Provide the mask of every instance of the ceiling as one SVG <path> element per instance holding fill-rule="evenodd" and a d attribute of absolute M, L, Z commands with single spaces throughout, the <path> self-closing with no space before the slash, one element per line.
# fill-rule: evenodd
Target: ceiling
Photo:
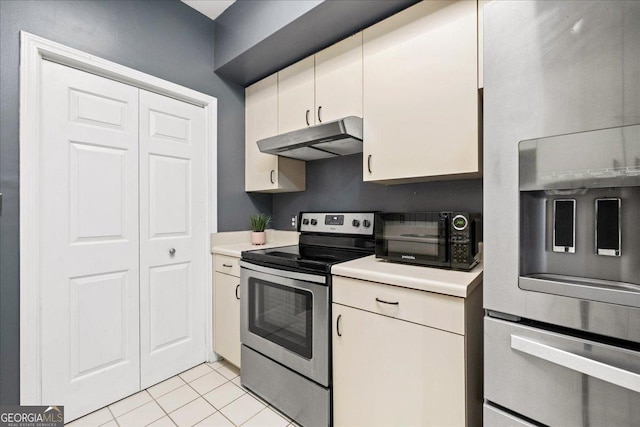
<path fill-rule="evenodd" d="M 232 4 L 236 1 L 234 0 L 181 0 L 186 4 L 191 7 L 213 20 L 214 20 L 228 8 Z"/>

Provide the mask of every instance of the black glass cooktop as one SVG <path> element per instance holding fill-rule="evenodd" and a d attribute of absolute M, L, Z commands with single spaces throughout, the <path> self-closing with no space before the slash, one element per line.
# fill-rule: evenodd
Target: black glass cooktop
<path fill-rule="evenodd" d="M 295 245 L 289 246 L 258 250 L 254 250 L 242 252 L 242 259 L 277 268 L 281 267 L 290 270 L 329 273 L 332 265 L 367 256 L 373 253 L 369 251 L 336 248 L 319 246 L 310 246 Z"/>

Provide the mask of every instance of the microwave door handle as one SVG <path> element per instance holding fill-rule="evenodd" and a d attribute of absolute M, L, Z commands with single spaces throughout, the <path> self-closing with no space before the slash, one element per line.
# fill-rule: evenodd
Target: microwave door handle
<path fill-rule="evenodd" d="M 534 340 L 515 335 L 511 335 L 511 348 L 524 353 L 580 373 L 586 375 L 599 379 L 635 392 L 640 393 L 640 374 L 621 369 L 601 362 L 547 345 Z"/>

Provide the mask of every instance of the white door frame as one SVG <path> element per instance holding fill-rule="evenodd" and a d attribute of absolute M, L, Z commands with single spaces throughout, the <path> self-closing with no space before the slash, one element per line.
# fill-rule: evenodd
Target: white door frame
<path fill-rule="evenodd" d="M 52 61 L 199 106 L 205 109 L 207 156 L 207 186 L 208 201 L 207 228 L 210 234 L 217 232 L 217 98 L 178 85 L 37 36 L 21 30 L 20 85 L 20 404 L 25 405 L 41 405 L 41 368 L 40 319 L 39 235 L 40 214 L 39 203 L 39 156 L 40 148 L 41 66 L 43 59 Z M 212 257 L 210 253 L 210 239 L 206 238 L 207 244 L 202 250 L 207 259 L 207 271 L 205 319 L 210 319 L 212 314 Z M 205 327 L 206 334 L 203 358 L 210 361 L 216 357 L 212 350 L 212 322 L 208 321 Z"/>

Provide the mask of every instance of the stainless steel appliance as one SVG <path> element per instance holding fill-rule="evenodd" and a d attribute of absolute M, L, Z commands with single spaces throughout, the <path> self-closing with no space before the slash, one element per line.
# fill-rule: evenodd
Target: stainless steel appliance
<path fill-rule="evenodd" d="M 241 380 L 244 385 L 303 426 L 326 426 L 331 424 L 331 336 L 330 332 L 331 312 L 331 268 L 334 264 L 374 254 L 374 213 L 314 213 L 306 212 L 299 215 L 300 233 L 299 245 L 243 252 L 241 262 L 241 294 L 245 296 L 241 301 Z"/>
<path fill-rule="evenodd" d="M 502 1 L 489 3 L 484 10 L 484 242 L 485 370 L 485 426 L 633 426 L 640 420 L 640 237 L 640 194 L 638 184 L 640 159 L 640 1 L 567 2 L 563 1 Z"/>
<path fill-rule="evenodd" d="M 466 212 L 412 212 L 410 213 L 379 213 L 376 218 L 378 226 L 376 234 L 376 257 L 391 261 L 455 269 L 468 270 L 474 267 L 479 261 L 479 243 L 482 239 L 481 214 L 473 214 Z"/>
<path fill-rule="evenodd" d="M 341 119 L 312 126 L 302 129 L 256 141 L 261 152 L 308 161 L 358 153 L 363 152 L 363 130 L 363 119 L 355 116 L 349 116 Z"/>

